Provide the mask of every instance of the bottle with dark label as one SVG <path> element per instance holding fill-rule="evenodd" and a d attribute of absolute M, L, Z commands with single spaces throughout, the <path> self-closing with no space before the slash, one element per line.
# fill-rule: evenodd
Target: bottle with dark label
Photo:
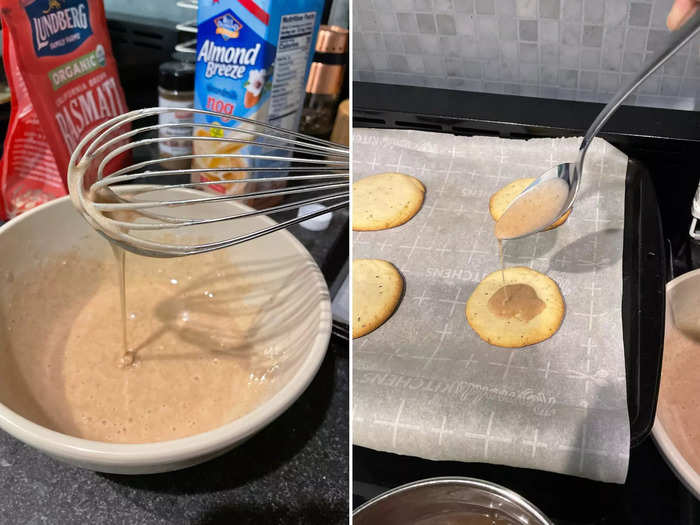
<path fill-rule="evenodd" d="M 171 61 L 160 64 L 159 73 L 159 106 L 173 108 L 192 108 L 194 104 L 194 91 L 195 69 L 194 64 L 176 61 Z M 166 113 L 160 113 L 159 118 L 159 124 L 183 124 L 159 129 L 159 137 L 191 137 L 193 132 L 192 128 L 193 116 L 192 112 L 183 112 L 173 111 Z M 173 140 L 159 142 L 159 153 L 161 158 L 165 158 L 192 154 L 192 143 L 191 139 Z M 166 161 L 161 164 L 167 169 L 184 169 L 189 168 L 191 163 L 190 159 Z"/>
<path fill-rule="evenodd" d="M 322 25 L 319 30 L 314 59 L 311 65 L 307 82 L 305 100 L 300 126 L 300 131 L 308 135 L 326 139 L 330 136 L 333 126 L 339 97 L 342 89 L 345 71 L 346 54 L 348 46 L 349 34 L 347 30 L 338 26 L 332 26 Z"/>

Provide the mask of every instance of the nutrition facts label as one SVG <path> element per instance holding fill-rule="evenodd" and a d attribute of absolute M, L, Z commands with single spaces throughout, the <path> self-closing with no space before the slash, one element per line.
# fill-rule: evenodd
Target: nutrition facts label
<path fill-rule="evenodd" d="M 313 39 L 313 32 L 316 16 L 315 12 L 282 15 L 274 69 L 274 74 L 270 99 L 270 110 L 268 119 L 271 124 L 288 129 L 296 130 L 304 96 L 304 83 L 310 47 Z"/>

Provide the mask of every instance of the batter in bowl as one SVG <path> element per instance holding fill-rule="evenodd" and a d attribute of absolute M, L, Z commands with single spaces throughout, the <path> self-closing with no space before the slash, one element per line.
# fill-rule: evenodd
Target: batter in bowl
<path fill-rule="evenodd" d="M 123 354 L 120 304 L 114 258 L 86 259 L 75 254 L 44 262 L 39 270 L 11 278 L 12 295 L 6 322 L 12 343 L 2 357 L 9 369 L 15 368 L 12 379 L 0 386 L 0 392 L 10 408 L 49 428 L 78 437 L 107 442 L 142 443 L 174 439 L 210 430 L 249 413 L 269 396 L 277 361 L 270 357 L 272 341 L 260 332 L 262 309 L 253 275 L 234 266 L 223 252 L 173 259 L 158 259 L 127 255 L 127 330 L 134 363 L 126 367 L 120 362 Z M 1 393 L 3 387 L 16 394 Z"/>

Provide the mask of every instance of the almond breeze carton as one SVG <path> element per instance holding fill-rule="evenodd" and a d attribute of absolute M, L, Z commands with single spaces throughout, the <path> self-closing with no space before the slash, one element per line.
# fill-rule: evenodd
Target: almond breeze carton
<path fill-rule="evenodd" d="M 195 108 L 246 118 L 291 130 L 297 130 L 303 104 L 305 84 L 323 8 L 324 0 L 200 0 L 198 10 L 198 29 L 195 82 Z M 214 171 L 193 174 L 193 182 L 200 182 L 283 175 L 285 172 L 245 171 L 246 166 L 260 168 L 286 166 L 285 162 L 262 159 L 213 157 L 193 159 L 192 168 L 236 168 L 236 171 Z M 229 130 L 195 127 L 195 136 L 225 137 L 235 140 L 252 140 L 254 136 L 244 131 L 252 126 L 224 118 L 197 114 L 194 123 L 214 123 L 226 126 Z M 270 155 L 276 152 L 246 143 L 205 141 L 194 141 L 194 153 L 206 155 L 229 154 L 254 155 Z M 273 186 L 256 183 L 254 188 L 246 188 L 246 183 L 204 185 L 203 189 L 218 193 L 241 193 L 247 190 L 259 191 Z"/>

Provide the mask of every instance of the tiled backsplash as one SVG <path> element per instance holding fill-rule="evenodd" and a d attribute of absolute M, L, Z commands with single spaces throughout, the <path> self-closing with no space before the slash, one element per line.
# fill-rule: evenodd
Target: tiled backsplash
<path fill-rule="evenodd" d="M 670 37 L 664 22 L 674 0 L 635 1 L 614 0 L 353 0 L 354 49 L 354 80 L 474 91 L 515 94 L 559 99 L 607 102 L 623 80 L 639 70 L 643 62 Z M 626 103 L 639 105 L 690 110 L 700 110 L 700 38 L 697 37 L 645 82 Z"/>

